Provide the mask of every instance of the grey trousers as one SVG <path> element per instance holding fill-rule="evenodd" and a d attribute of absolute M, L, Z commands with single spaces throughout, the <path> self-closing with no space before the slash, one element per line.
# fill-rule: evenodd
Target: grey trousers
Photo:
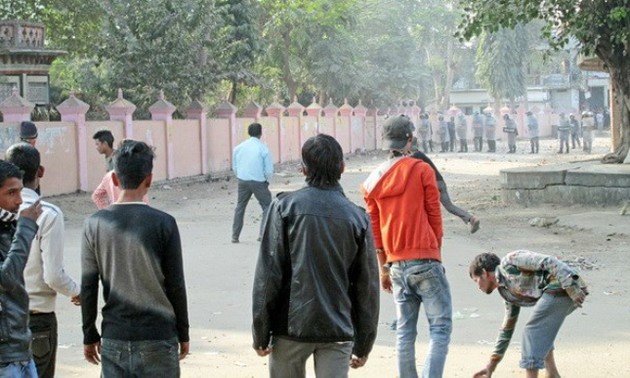
<path fill-rule="evenodd" d="M 232 240 L 238 240 L 243 226 L 245 210 L 252 195 L 257 199 L 263 211 L 260 228 L 259 235 L 261 235 L 264 222 L 264 218 L 271 201 L 271 194 L 268 187 L 269 186 L 268 182 L 251 181 L 239 180 L 238 181 L 238 191 L 237 204 L 235 210 L 232 231 Z"/>
<path fill-rule="evenodd" d="M 450 199 L 447 189 L 446 183 L 443 181 L 437 181 L 437 184 L 440 195 L 440 202 L 448 212 L 461 218 L 464 223 L 468 224 L 473 216 L 465 210 L 453 204 Z"/>
<path fill-rule="evenodd" d="M 305 366 L 308 358 L 313 355 L 314 360 L 315 376 L 318 378 L 348 378 L 349 365 L 352 353 L 353 342 L 309 343 L 294 341 L 278 337 L 273 339 L 273 350 L 270 356 L 269 366 L 270 378 L 302 378 L 306 376 Z"/>

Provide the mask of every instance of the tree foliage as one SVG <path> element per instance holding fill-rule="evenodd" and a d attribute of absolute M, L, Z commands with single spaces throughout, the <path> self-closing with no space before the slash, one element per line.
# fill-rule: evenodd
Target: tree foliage
<path fill-rule="evenodd" d="M 623 160 L 630 147 L 630 62 L 628 58 L 630 51 L 630 12 L 628 0 L 551 0 L 542 2 L 537 0 L 508 0 L 499 2 L 483 0 L 470 0 L 463 5 L 464 14 L 460 24 L 459 36 L 467 40 L 485 31 L 494 32 L 503 27 L 512 28 L 519 24 L 538 19 L 544 21 L 542 33 L 547 39 L 551 47 L 558 48 L 564 46 L 572 36 L 579 41 L 582 53 L 586 55 L 596 55 L 604 64 L 611 76 L 616 101 L 621 111 L 621 117 L 617 121 L 620 125 L 620 141 L 614 146 L 616 158 L 611 160 Z"/>
<path fill-rule="evenodd" d="M 258 30 L 257 20 L 259 13 L 257 3 L 251 0 L 222 0 L 217 2 L 218 20 L 219 25 L 213 39 L 213 44 L 223 47 L 217 50 L 216 62 L 221 66 L 219 70 L 219 78 L 228 81 L 230 86 L 228 101 L 235 104 L 239 86 L 253 86 L 259 83 L 255 67 L 257 56 L 263 52 L 263 47 Z"/>
<path fill-rule="evenodd" d="M 512 101 L 516 98 L 522 96 L 526 93 L 525 65 L 529 47 L 525 31 L 523 25 L 518 25 L 513 29 L 502 28 L 492 33 L 486 32 L 482 33 L 477 51 L 477 67 L 476 76 L 479 83 L 488 90 L 489 94 L 497 100 L 508 99 Z"/>

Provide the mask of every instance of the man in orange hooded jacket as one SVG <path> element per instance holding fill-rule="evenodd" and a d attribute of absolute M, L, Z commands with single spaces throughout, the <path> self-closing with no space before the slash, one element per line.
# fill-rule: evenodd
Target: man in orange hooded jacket
<path fill-rule="evenodd" d="M 423 302 L 430 329 L 430 345 L 424 366 L 423 377 L 442 377 L 452 328 L 452 310 L 450 290 L 441 261 L 441 246 L 443 233 L 439 193 L 434 172 L 424 161 L 404 156 L 409 152 L 413 135 L 413 124 L 406 116 L 390 117 L 383 126 L 383 149 L 390 151 L 389 159 L 372 172 L 361 187 L 371 220 L 377 254 L 381 268 L 381 286 L 387 292 L 393 293 L 397 311 L 397 341 L 398 369 L 400 378 L 417 377 L 415 358 L 415 342 L 420 306 Z"/>

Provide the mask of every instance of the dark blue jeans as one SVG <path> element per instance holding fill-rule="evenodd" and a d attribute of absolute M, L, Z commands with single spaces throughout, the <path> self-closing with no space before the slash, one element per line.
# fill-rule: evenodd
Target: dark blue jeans
<path fill-rule="evenodd" d="M 238 241 L 243 227 L 244 216 L 247 205 L 252 195 L 257 199 L 263 211 L 259 235 L 262 235 L 263 221 L 268 208 L 271 202 L 271 194 L 268 187 L 269 182 L 249 181 L 242 180 L 238 179 L 238 192 L 237 205 L 235 210 L 232 231 L 232 240 Z"/>
<path fill-rule="evenodd" d="M 165 340 L 124 341 L 104 338 L 101 341 L 102 378 L 149 377 L 164 377 L 168 378 L 180 376 L 179 359 L 179 345 L 176 338 Z"/>

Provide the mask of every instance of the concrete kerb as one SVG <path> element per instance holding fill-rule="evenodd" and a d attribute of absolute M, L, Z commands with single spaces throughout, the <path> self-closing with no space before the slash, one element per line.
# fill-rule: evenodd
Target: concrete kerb
<path fill-rule="evenodd" d="M 502 196 L 505 203 L 516 203 L 527 206 L 534 205 L 538 203 L 553 203 L 569 205 L 579 204 L 603 206 L 617 206 L 630 199 L 630 166 L 602 164 L 597 161 L 590 160 L 578 162 L 546 166 L 514 168 L 501 171 Z"/>

